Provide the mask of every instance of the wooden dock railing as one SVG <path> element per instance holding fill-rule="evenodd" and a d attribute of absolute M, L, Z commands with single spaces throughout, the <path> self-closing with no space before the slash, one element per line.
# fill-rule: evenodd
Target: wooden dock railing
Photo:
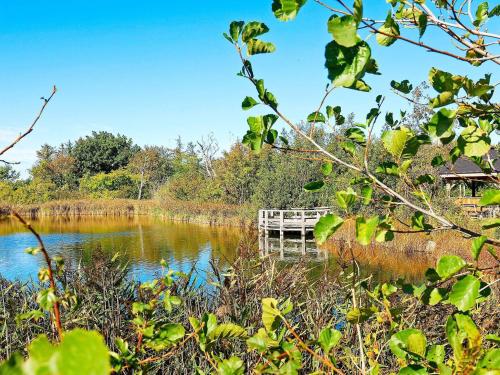
<path fill-rule="evenodd" d="M 312 232 L 319 219 L 324 215 L 332 211 L 330 207 L 321 207 L 320 208 L 308 209 L 293 209 L 287 210 L 265 209 L 259 210 L 259 217 L 258 224 L 260 233 L 264 232 L 267 237 L 270 231 L 279 231 L 280 237 L 284 236 L 285 232 L 300 232 L 302 236 L 306 236 L 307 232 Z"/>

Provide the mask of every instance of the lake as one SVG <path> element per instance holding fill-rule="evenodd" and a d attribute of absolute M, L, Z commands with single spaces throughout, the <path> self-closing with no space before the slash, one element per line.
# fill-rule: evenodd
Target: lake
<path fill-rule="evenodd" d="M 205 271 L 210 268 L 209 262 L 212 258 L 224 266 L 228 266 L 234 261 L 242 234 L 240 228 L 218 227 L 176 222 L 167 222 L 147 217 L 83 217 L 70 219 L 50 218 L 31 221 L 33 225 L 41 235 L 50 254 L 54 255 L 58 254 L 75 262 L 92 262 L 92 252 L 99 248 L 113 255 L 118 252 L 129 263 L 132 276 L 141 281 L 152 279 L 161 269 L 160 262 L 163 258 L 172 269 L 188 272 L 196 265 L 200 284 L 205 281 Z M 29 247 L 37 247 L 35 237 L 14 219 L 2 219 L 0 223 L 0 275 L 6 278 L 23 280 L 36 279 L 39 267 L 43 265 L 42 257 L 29 255 L 24 250 Z M 403 276 L 413 281 L 421 278 L 429 262 L 425 257 L 410 257 L 406 254 L 398 254 L 384 249 L 363 248 L 355 250 L 364 274 L 373 274 L 377 280 L 393 279 Z M 308 241 L 306 255 L 307 262 L 312 268 L 336 270 L 340 269 L 339 260 L 332 246 L 318 251 L 313 241 Z M 294 262 L 304 258 L 296 242 L 286 243 L 280 247 L 279 240 L 277 244 L 271 240 L 263 250 L 261 242 L 261 255 L 270 255 L 287 262 Z"/>

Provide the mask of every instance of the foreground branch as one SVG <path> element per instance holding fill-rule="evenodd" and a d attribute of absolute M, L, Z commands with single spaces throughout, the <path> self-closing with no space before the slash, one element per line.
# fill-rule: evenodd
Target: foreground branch
<path fill-rule="evenodd" d="M 11 214 L 27 229 L 34 235 L 39 245 L 39 248 L 43 255 L 46 263 L 48 271 L 48 275 L 50 286 L 54 293 L 56 297 L 53 306 L 53 320 L 57 330 L 59 340 L 62 340 L 63 332 L 60 313 L 60 307 L 58 299 L 57 290 L 57 285 L 54 276 L 52 266 L 52 261 L 46 249 L 42 239 L 38 232 L 14 210 L 11 210 Z"/>
<path fill-rule="evenodd" d="M 5 147 L 1 150 L 0 151 L 0 156 L 1 156 L 11 149 L 24 138 L 32 132 L 35 126 L 41 117 L 46 107 L 57 91 L 56 85 L 55 87 L 54 85 L 50 96 L 47 98 L 42 97 L 41 99 L 43 100 L 43 104 L 37 115 L 31 124 L 25 132 L 20 134 L 14 141 Z"/>

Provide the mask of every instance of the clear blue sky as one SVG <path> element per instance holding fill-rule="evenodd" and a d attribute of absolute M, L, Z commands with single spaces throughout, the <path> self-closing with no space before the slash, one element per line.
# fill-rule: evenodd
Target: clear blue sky
<path fill-rule="evenodd" d="M 254 65 L 257 75 L 266 79 L 266 85 L 279 97 L 281 109 L 296 121 L 300 121 L 317 106 L 327 82 L 323 56 L 325 44 L 331 39 L 326 30 L 327 11 L 310 1 L 295 22 L 282 23 L 275 20 L 270 9 L 271 0 L 238 1 L 234 0 L 203 1 L 195 0 L 119 1 L 26 0 L 22 1 L 2 1 L 0 8 L 0 69 L 2 78 L 0 92 L 0 144 L 4 144 L 28 125 L 40 104 L 39 97 L 48 94 L 54 83 L 60 89 L 35 132 L 9 155 L 11 159 L 23 162 L 21 168 L 27 168 L 34 160 L 34 152 L 43 143 L 56 144 L 88 134 L 93 130 L 104 130 L 121 133 L 131 137 L 140 145 L 153 144 L 172 146 L 177 135 L 186 140 L 195 140 L 212 131 L 224 148 L 246 131 L 246 114 L 239 107 L 243 97 L 254 92 L 247 82 L 235 76 L 240 67 L 233 49 L 221 35 L 231 20 L 260 20 L 266 22 L 272 31 L 264 37 L 277 45 L 277 52 L 271 55 L 254 57 Z M 382 76 L 369 78 L 368 82 L 374 89 L 372 93 L 364 94 L 347 90 L 339 90 L 328 103 L 362 115 L 371 107 L 376 93 L 388 94 L 388 110 L 397 108 L 402 104 L 388 89 L 390 80 L 409 78 L 415 83 L 425 80 L 432 65 L 461 74 L 470 74 L 472 70 L 468 64 L 453 61 L 398 42 L 390 48 L 379 47 L 371 40 L 374 57 L 378 60 Z M 389 6 L 382 0 L 365 1 L 366 11 L 383 18 Z M 487 72 L 488 66 L 474 74 Z"/>

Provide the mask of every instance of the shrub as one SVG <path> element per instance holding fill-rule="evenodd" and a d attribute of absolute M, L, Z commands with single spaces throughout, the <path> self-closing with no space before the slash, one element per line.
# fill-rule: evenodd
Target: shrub
<path fill-rule="evenodd" d="M 139 176 L 132 174 L 126 170 L 122 169 L 107 173 L 99 173 L 93 176 L 87 175 L 80 180 L 80 190 L 93 198 L 136 198 L 138 194 L 140 180 Z"/>

